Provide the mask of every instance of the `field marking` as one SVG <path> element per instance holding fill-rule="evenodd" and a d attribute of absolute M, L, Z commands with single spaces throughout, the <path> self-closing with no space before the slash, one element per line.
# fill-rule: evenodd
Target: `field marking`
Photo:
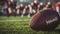
<path fill-rule="evenodd" d="M 0 22 L 13 22 L 24 21 L 30 21 L 28 20 L 0 20 Z"/>

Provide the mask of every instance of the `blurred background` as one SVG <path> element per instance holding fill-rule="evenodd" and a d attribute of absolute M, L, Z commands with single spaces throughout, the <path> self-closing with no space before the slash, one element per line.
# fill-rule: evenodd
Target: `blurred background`
<path fill-rule="evenodd" d="M 37 13 L 39 9 L 40 10 L 44 8 L 45 7 L 47 6 L 45 5 L 49 5 L 49 3 L 53 6 L 58 2 L 60 1 L 60 0 L 2 0 L 4 1 L 0 0 L 0 16 L 13 16 L 11 15 L 15 16 L 19 16 L 18 15 L 23 17 L 24 15 L 28 15 L 29 16 L 36 13 L 36 11 Z M 42 6 L 41 7 L 41 5 L 42 5 Z"/>
<path fill-rule="evenodd" d="M 38 32 L 31 29 L 30 30 L 29 23 L 29 22 L 32 16 L 38 12 L 42 9 L 44 8 L 48 8 L 50 4 L 52 7 L 49 7 L 55 10 L 55 6 L 57 2 L 60 2 L 60 0 L 0 0 L 0 34 L 60 34 L 60 25 L 55 29 L 57 30 L 51 31 L 40 31 Z"/>

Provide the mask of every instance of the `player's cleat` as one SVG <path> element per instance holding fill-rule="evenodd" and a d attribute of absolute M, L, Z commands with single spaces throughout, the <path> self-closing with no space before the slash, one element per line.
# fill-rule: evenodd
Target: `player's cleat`
<path fill-rule="evenodd" d="M 28 14 L 28 19 L 30 16 L 30 14 Z"/>
<path fill-rule="evenodd" d="M 23 15 L 20 16 L 23 18 Z"/>

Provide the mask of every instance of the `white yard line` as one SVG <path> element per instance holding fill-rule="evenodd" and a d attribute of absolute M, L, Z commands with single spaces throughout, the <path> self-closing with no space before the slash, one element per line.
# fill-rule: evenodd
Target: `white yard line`
<path fill-rule="evenodd" d="M 30 21 L 28 20 L 0 20 L 0 22 L 12 22 L 23 21 Z"/>

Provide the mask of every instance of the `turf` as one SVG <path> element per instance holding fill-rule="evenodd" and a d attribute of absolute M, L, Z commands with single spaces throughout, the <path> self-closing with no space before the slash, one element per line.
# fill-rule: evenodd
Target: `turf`
<path fill-rule="evenodd" d="M 0 16 L 0 34 L 60 34 L 60 24 L 55 30 L 51 31 L 36 31 L 32 30 L 29 26 L 29 22 L 31 18 L 32 17 L 28 18 L 29 17 L 25 16 L 23 18 L 19 16 L 16 17 L 12 16 L 8 17 L 4 16 Z M 20 21 L 5 21 L 7 20 L 22 20 Z"/>

